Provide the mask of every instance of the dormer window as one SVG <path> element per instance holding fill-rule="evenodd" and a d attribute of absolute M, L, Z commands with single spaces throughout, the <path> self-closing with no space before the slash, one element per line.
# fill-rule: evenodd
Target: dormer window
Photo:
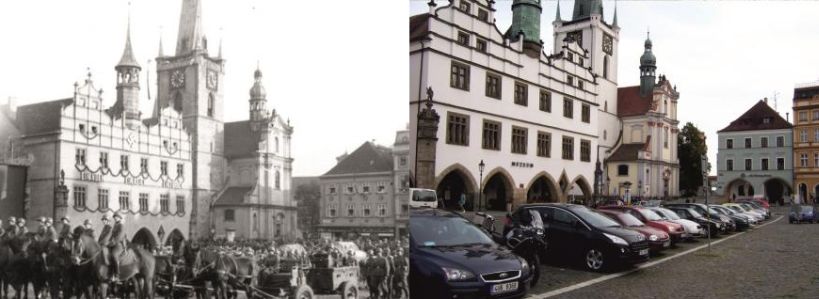
<path fill-rule="evenodd" d="M 459 9 L 468 14 L 470 11 L 470 9 L 471 5 L 466 1 L 464 1 L 462 0 L 460 3 Z"/>
<path fill-rule="evenodd" d="M 93 134 L 97 134 L 97 128 L 96 126 L 92 126 L 91 129 Z"/>
<path fill-rule="evenodd" d="M 79 131 L 83 133 L 85 132 L 85 125 L 83 124 L 79 124 Z"/>
<path fill-rule="evenodd" d="M 763 122 L 764 124 L 768 124 L 771 123 L 771 118 L 769 117 L 765 117 L 764 119 L 763 117 Z"/>

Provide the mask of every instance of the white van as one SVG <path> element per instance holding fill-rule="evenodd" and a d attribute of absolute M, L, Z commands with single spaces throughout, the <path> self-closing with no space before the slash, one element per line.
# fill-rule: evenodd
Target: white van
<path fill-rule="evenodd" d="M 422 208 L 424 207 L 433 209 L 438 207 L 438 202 L 437 195 L 435 190 L 428 189 L 410 188 L 410 208 Z"/>

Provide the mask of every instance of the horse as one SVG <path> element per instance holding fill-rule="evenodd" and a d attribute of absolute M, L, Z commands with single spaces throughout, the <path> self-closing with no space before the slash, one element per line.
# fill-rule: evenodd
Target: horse
<path fill-rule="evenodd" d="M 8 244 L 10 242 L 4 238 L 0 242 L 0 298 L 7 298 L 8 292 L 8 279 L 6 278 L 5 271 L 9 264 L 11 257 L 13 254 L 11 248 Z"/>
<path fill-rule="evenodd" d="M 33 234 L 30 233 L 25 235 L 11 239 L 6 242 L 5 253 L 0 254 L 5 257 L 5 263 L 2 268 L 4 273 L 3 289 L 7 296 L 7 291 L 6 284 L 11 285 L 15 292 L 16 298 L 28 298 L 28 290 L 27 286 L 30 278 L 29 274 L 30 266 L 30 261 L 28 258 L 30 252 L 29 247 L 32 243 L 34 239 Z"/>
<path fill-rule="evenodd" d="M 73 290 L 73 277 L 80 275 L 80 271 L 73 271 L 69 264 L 70 246 L 69 242 L 64 239 L 59 242 L 46 242 L 43 247 L 45 274 L 45 278 L 52 298 L 60 298 L 60 290 L 65 298 L 71 297 Z M 90 288 L 86 294 L 86 298 L 91 298 Z"/>
<path fill-rule="evenodd" d="M 200 273 L 201 277 L 212 285 L 217 298 L 224 299 L 229 298 L 230 288 L 231 286 L 230 281 L 236 274 L 236 263 L 224 253 L 213 250 L 199 250 L 197 254 L 193 269 L 193 273 Z"/>
<path fill-rule="evenodd" d="M 47 251 L 50 244 L 55 243 L 51 240 L 38 240 L 34 239 L 28 248 L 27 259 L 29 281 L 32 285 L 35 297 L 38 298 L 46 291 L 48 278 L 49 278 L 47 264 Z"/>
<path fill-rule="evenodd" d="M 153 298 L 154 294 L 153 289 L 154 282 L 155 260 L 152 254 L 148 251 L 139 247 L 135 248 L 132 246 L 126 251 L 130 254 L 133 254 L 133 261 L 129 262 L 125 262 L 120 265 L 120 270 L 119 277 L 120 281 L 134 281 L 136 297 L 140 298 Z M 102 253 L 103 249 L 97 241 L 87 235 L 83 234 L 72 240 L 71 253 L 71 261 L 74 266 L 80 266 L 91 263 L 93 272 L 91 276 L 95 282 L 99 285 L 99 295 L 104 298 L 107 296 L 108 288 L 109 268 L 105 261 Z"/>

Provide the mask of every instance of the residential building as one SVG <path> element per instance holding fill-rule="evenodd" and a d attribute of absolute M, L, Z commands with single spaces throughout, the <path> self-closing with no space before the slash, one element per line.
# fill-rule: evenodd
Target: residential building
<path fill-rule="evenodd" d="M 793 158 L 794 176 L 793 187 L 801 200 L 813 201 L 819 194 L 819 82 L 799 84 L 794 88 L 793 110 L 794 119 L 793 134 Z"/>

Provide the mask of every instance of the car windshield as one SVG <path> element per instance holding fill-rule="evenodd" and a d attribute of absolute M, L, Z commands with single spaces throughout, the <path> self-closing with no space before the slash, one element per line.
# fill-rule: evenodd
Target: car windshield
<path fill-rule="evenodd" d="M 735 206 L 729 206 L 727 207 L 734 211 L 739 212 L 743 212 L 745 211 L 740 208 Z"/>
<path fill-rule="evenodd" d="M 413 193 L 412 201 L 421 202 L 433 202 L 437 201 L 435 192 L 430 190 L 414 190 Z"/>
<path fill-rule="evenodd" d="M 640 227 L 645 225 L 645 224 L 635 217 L 629 214 L 622 213 L 619 217 L 619 218 L 624 225 L 630 227 Z"/>
<path fill-rule="evenodd" d="M 582 206 L 574 206 L 569 208 L 578 216 L 587 223 L 592 226 L 597 227 L 619 227 L 620 225 L 616 222 L 605 216 L 599 213 Z"/>
<path fill-rule="evenodd" d="M 749 206 L 743 204 L 739 204 L 739 205 L 743 210 L 747 211 L 751 211 L 752 209 L 748 207 Z"/>
<path fill-rule="evenodd" d="M 489 245 L 494 243 L 491 238 L 477 227 L 464 218 L 458 217 L 412 217 L 410 221 L 410 234 L 416 245 L 423 247 L 442 247 L 466 245 L 483 244 Z"/>
<path fill-rule="evenodd" d="M 658 221 L 663 219 L 656 213 L 650 210 L 646 209 L 639 209 L 639 212 L 649 221 Z"/>
<path fill-rule="evenodd" d="M 693 209 L 687 209 L 688 213 L 692 215 L 692 217 L 698 218 L 702 218 L 703 217 L 702 214 L 701 214 Z"/>
<path fill-rule="evenodd" d="M 668 209 L 662 208 L 658 208 L 659 211 L 663 213 L 666 217 L 672 220 L 678 220 L 682 218 L 674 212 Z"/>

